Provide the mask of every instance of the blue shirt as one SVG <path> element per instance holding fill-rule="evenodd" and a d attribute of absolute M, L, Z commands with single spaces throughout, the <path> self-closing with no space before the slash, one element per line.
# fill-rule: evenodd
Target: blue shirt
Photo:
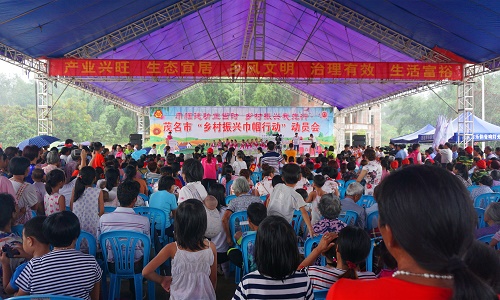
<path fill-rule="evenodd" d="M 395 158 L 399 158 L 404 159 L 406 158 L 406 154 L 404 150 L 402 149 L 400 150 L 396 153 Z"/>
<path fill-rule="evenodd" d="M 24 262 L 26 263 L 23 263 L 16 268 L 12 276 L 10 281 L 10 285 L 14 290 L 18 291 L 19 289 L 15 282 L 16 280 L 22 272 L 28 263 L 29 262 Z"/>
<path fill-rule="evenodd" d="M 171 211 L 177 209 L 177 200 L 174 194 L 169 193 L 168 191 L 162 190 L 152 194 L 149 201 L 149 206 L 155 208 L 161 209 L 165 212 L 167 216 L 166 223 L 166 228 L 171 227 L 170 215 Z M 160 229 L 159 227 L 155 229 Z"/>

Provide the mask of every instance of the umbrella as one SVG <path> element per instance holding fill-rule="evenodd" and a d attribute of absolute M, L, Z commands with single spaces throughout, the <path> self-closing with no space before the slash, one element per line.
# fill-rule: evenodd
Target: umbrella
<path fill-rule="evenodd" d="M 148 154 L 149 154 L 149 153 L 152 148 L 153 147 L 146 147 L 142 149 L 146 150 Z"/>
<path fill-rule="evenodd" d="M 81 145 L 84 146 L 88 146 L 86 147 L 90 146 L 91 143 L 88 141 L 84 141 L 86 142 L 82 142 Z"/>
<path fill-rule="evenodd" d="M 17 147 L 21 150 L 23 150 L 26 146 L 31 145 L 35 145 L 39 147 L 49 146 L 52 142 L 59 141 L 59 139 L 55 137 L 47 135 L 41 135 L 31 138 L 27 139 L 19 143 Z"/>
<path fill-rule="evenodd" d="M 131 157 L 135 160 L 139 160 L 141 155 L 143 154 L 147 154 L 146 150 L 142 149 L 141 150 L 135 151 L 131 154 Z"/>

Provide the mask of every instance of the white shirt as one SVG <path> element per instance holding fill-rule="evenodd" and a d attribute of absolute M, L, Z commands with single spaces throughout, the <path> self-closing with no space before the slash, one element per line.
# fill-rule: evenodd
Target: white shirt
<path fill-rule="evenodd" d="M 179 204 L 184 201 L 190 199 L 197 199 L 201 201 L 203 201 L 207 196 L 208 195 L 205 188 L 204 187 L 201 183 L 202 182 L 190 182 L 185 185 L 185 186 L 180 189 L 178 203 Z"/>
<path fill-rule="evenodd" d="M 151 150 L 150 148 L 149 154 L 151 155 L 152 154 L 156 155 L 157 153 L 157 149 L 156 148 L 152 148 Z"/>
<path fill-rule="evenodd" d="M 232 165 L 234 172 L 235 175 L 239 175 L 241 170 L 243 169 L 247 169 L 247 165 L 246 162 L 237 160 Z"/>
<path fill-rule="evenodd" d="M 293 188 L 289 187 L 284 184 L 277 184 L 274 189 L 270 196 L 268 204 L 268 216 L 275 215 L 281 216 L 287 220 L 288 222 L 292 222 L 294 210 L 298 210 L 306 205 L 304 200 L 301 195 L 296 192 Z"/>
<path fill-rule="evenodd" d="M 452 154 L 453 156 L 451 149 L 439 149 L 439 153 L 441 154 L 441 163 L 451 163 L 452 161 Z"/>
<path fill-rule="evenodd" d="M 298 136 L 294 136 L 292 139 L 293 145 L 299 145 L 300 141 L 300 138 Z"/>

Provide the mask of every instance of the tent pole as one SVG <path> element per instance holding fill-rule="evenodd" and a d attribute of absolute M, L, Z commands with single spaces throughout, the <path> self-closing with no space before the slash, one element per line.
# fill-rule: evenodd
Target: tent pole
<path fill-rule="evenodd" d="M 482 75 L 481 76 L 481 102 L 482 112 L 481 119 L 485 121 L 485 84 L 484 79 L 485 81 L 484 74 Z M 484 142 L 482 142 L 482 150 L 484 150 L 486 143 Z"/>

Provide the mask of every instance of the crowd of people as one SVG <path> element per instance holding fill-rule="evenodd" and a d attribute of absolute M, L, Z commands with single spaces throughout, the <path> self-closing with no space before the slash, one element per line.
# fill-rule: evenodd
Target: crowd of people
<path fill-rule="evenodd" d="M 2 274 L 0 296 L 35 294 L 55 294 L 98 300 L 103 270 L 84 246 L 75 251 L 76 240 L 84 230 L 97 239 L 104 233 L 123 230 L 137 232 L 153 238 L 155 257 L 144 263 L 143 247 L 138 246 L 134 258 L 136 272 L 162 286 L 172 299 L 216 299 L 217 276 L 231 276 L 230 262 L 241 268 L 248 262 L 250 273 L 243 275 L 232 299 L 314 299 L 314 291 L 329 289 L 327 299 L 364 298 L 409 299 L 497 299 L 500 292 L 500 260 L 493 247 L 500 239 L 500 203 L 488 204 L 484 217 L 487 227 L 476 229 L 478 218 L 472 202 L 476 195 L 493 192 L 491 186 L 500 185 L 500 149 L 469 147 L 462 149 L 448 143 L 421 153 L 420 144 L 413 144 L 408 151 L 405 145 L 391 145 L 388 149 L 346 145 L 338 154 L 332 145 L 316 156 L 298 154 L 295 141 L 289 144 L 282 155 L 274 141 L 270 141 L 254 155 L 226 146 L 204 149 L 196 148 L 193 154 L 159 154 L 154 151 L 133 160 L 133 145 L 105 147 L 98 141 L 87 147 L 78 147 L 69 138 L 61 149 L 27 146 L 21 150 L 11 146 L 0 150 L 0 237 Z M 163 228 L 150 232 L 150 219 L 135 213 L 134 208 L 143 206 L 160 209 L 168 216 Z M 321 237 L 317 246 L 305 258 L 299 247 L 306 238 Z M 367 258 L 375 240 L 377 261 L 372 271 L 367 271 Z M 241 223 L 231 224 L 232 214 L 247 212 L 249 230 Z M 497 233 L 490 245 L 478 242 L 476 238 Z M 170 242 L 163 246 L 158 242 L 158 231 L 164 231 Z M 354 222 L 347 222 L 341 216 L 349 211 L 358 215 Z M 242 250 L 242 240 L 255 233 L 255 241 Z M 374 205 L 358 205 L 363 196 L 373 197 Z M 107 268 L 114 269 L 114 256 L 107 254 Z M 378 220 L 368 224 L 368 216 L 378 211 Z M 15 234 L 13 228 L 23 224 L 22 236 Z M 248 261 L 244 261 L 243 251 L 248 251 Z M 470 192 L 466 187 L 479 186 Z"/>

